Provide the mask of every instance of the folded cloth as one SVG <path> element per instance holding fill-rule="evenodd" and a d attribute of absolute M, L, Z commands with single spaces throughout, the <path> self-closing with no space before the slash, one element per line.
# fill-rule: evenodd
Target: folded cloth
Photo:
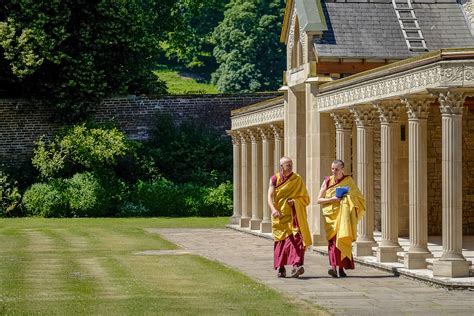
<path fill-rule="evenodd" d="M 336 190 L 335 194 L 337 198 L 341 198 L 346 194 L 349 192 L 349 187 L 347 186 L 343 186 L 341 187 L 337 187 Z"/>

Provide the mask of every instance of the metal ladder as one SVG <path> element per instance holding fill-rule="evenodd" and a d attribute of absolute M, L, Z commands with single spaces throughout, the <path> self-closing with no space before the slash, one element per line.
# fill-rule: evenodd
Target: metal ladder
<path fill-rule="evenodd" d="M 392 4 L 395 11 L 402 31 L 408 48 L 410 51 L 419 52 L 428 51 L 427 46 L 420 28 L 413 8 L 410 0 L 392 0 Z"/>

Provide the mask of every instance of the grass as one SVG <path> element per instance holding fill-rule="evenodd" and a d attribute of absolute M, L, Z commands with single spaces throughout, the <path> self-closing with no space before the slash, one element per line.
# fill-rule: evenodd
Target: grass
<path fill-rule="evenodd" d="M 135 219 L 52 219 L 24 218 L 24 219 L 0 219 L 0 315 L 158 315 L 262 315 L 281 314 L 288 315 L 313 314 L 318 311 L 306 304 L 297 303 L 236 271 L 220 264 L 195 255 L 179 254 L 141 255 L 140 252 L 147 250 L 171 250 L 179 247 L 153 234 L 146 232 L 146 228 L 174 227 L 179 228 L 222 228 L 229 218 L 185 218 L 175 219 L 157 218 Z"/>
<path fill-rule="evenodd" d="M 175 95 L 192 94 L 217 94 L 218 92 L 217 88 L 211 84 L 202 82 L 198 82 L 197 78 L 191 74 L 185 73 L 180 72 L 179 70 L 162 68 L 164 69 L 155 70 L 155 74 L 162 80 L 166 82 L 168 89 L 169 94 Z"/>

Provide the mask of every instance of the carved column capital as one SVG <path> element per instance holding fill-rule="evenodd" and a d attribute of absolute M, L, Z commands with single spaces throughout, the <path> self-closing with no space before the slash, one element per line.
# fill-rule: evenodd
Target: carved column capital
<path fill-rule="evenodd" d="M 464 93 L 447 89 L 443 89 L 441 90 L 431 90 L 431 94 L 437 97 L 440 104 L 439 108 L 442 115 L 462 115 L 463 111 L 463 107 L 466 96 Z"/>
<path fill-rule="evenodd" d="M 429 114 L 430 105 L 433 101 L 433 99 L 429 97 L 401 97 L 401 101 L 406 107 L 409 121 L 411 119 L 427 119 Z"/>
<path fill-rule="evenodd" d="M 275 138 L 273 130 L 270 126 L 266 125 L 258 127 L 257 128 L 258 132 L 259 132 L 262 139 L 263 140 L 265 141 L 272 140 Z"/>
<path fill-rule="evenodd" d="M 283 139 L 283 127 L 279 125 L 275 124 L 271 124 L 270 127 L 272 129 L 274 136 L 276 140 L 280 140 Z"/>
<path fill-rule="evenodd" d="M 400 102 L 388 102 L 384 103 L 380 102 L 374 102 L 373 105 L 374 109 L 378 112 L 378 116 L 382 124 L 386 124 L 398 122 L 400 118 L 400 112 L 399 110 Z"/>
<path fill-rule="evenodd" d="M 375 115 L 375 111 L 371 108 L 365 107 L 351 107 L 350 111 L 354 117 L 355 122 L 358 127 L 363 127 L 372 126 L 374 122 Z"/>
<path fill-rule="evenodd" d="M 353 124 L 353 120 L 351 114 L 350 116 L 350 112 L 332 112 L 330 114 L 334 121 L 337 130 L 338 129 L 351 129 Z"/>
<path fill-rule="evenodd" d="M 261 141 L 261 135 L 257 128 L 250 128 L 252 129 L 247 129 L 247 132 L 250 138 L 250 140 L 252 143 L 256 143 L 260 141 Z"/>
<path fill-rule="evenodd" d="M 240 138 L 241 144 L 246 144 L 251 142 L 250 136 L 246 130 L 238 130 L 237 132 Z"/>
<path fill-rule="evenodd" d="M 229 135 L 231 137 L 233 145 L 239 145 L 241 141 L 241 138 L 238 132 L 237 131 L 227 130 L 226 131 L 227 135 Z"/>

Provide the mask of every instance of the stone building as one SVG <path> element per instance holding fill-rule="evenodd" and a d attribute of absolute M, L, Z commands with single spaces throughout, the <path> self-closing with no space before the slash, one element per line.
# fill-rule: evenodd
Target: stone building
<path fill-rule="evenodd" d="M 308 210 L 314 245 L 326 244 L 323 219 L 316 201 L 324 176 L 330 174 L 330 165 L 335 158 L 344 159 L 347 173 L 352 174 L 366 198 L 367 212 L 358 226 L 358 236 L 354 246 L 355 256 L 375 255 L 379 262 L 399 261 L 400 251 L 399 237 L 408 236 L 411 245 L 402 256 L 405 267 L 409 269 L 427 268 L 428 259 L 434 257 L 427 245 L 429 235 L 442 235 L 442 255 L 429 264 L 435 276 L 459 277 L 469 276 L 471 263 L 463 256 L 462 244 L 463 236 L 474 235 L 474 25 L 474 6 L 472 1 L 439 0 L 288 0 L 281 37 L 287 48 L 287 69 L 284 76 L 283 96 L 232 111 L 232 128 L 228 133 L 232 137 L 234 152 L 234 213 L 230 223 L 265 233 L 271 231 L 270 212 L 265 199 L 269 178 L 278 168 L 278 159 L 283 155 L 292 157 L 296 171 L 305 179 L 312 200 Z M 374 230 L 382 233 L 380 242 L 374 241 Z"/>

